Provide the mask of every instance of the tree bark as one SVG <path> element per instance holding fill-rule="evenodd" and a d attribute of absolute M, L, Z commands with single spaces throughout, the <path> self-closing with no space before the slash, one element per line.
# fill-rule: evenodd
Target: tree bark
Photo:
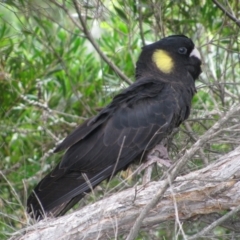
<path fill-rule="evenodd" d="M 184 221 L 197 216 L 229 210 L 240 205 L 240 183 L 239 179 L 240 173 L 240 146 L 203 169 L 179 177 L 171 184 L 169 189 L 165 192 L 164 197 L 149 213 L 143 221 L 141 229 L 148 229 L 157 224 L 171 220 L 179 220 Z M 12 236 L 11 240 L 24 240 L 47 239 L 55 240 L 66 239 L 86 239 L 84 240 L 118 238 L 117 236 L 128 233 L 142 209 L 147 204 L 163 185 L 163 181 L 149 183 L 144 186 L 140 185 L 115 194 L 68 215 L 55 219 L 46 219 L 32 226 L 26 228 L 17 232 Z"/>

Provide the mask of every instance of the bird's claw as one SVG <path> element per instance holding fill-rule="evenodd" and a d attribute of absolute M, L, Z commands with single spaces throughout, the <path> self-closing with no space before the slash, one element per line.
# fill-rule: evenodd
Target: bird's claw
<path fill-rule="evenodd" d="M 138 173 L 142 172 L 141 171 L 145 170 L 145 172 L 143 178 L 143 184 L 145 184 L 150 181 L 153 165 L 154 164 L 156 163 L 159 167 L 166 167 L 168 168 L 172 166 L 172 162 L 170 158 L 169 157 L 167 149 L 163 144 L 159 144 L 155 146 L 147 156 L 147 161 L 141 165 L 138 169 Z"/>

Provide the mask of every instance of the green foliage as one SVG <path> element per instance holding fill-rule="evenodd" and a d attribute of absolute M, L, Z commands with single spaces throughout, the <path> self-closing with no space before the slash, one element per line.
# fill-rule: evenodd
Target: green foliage
<path fill-rule="evenodd" d="M 103 60 L 88 40 L 75 15 L 76 10 L 70 0 L 65 3 L 70 15 L 52 1 L 5 1 L 0 6 L 0 114 L 1 118 L 0 131 L 1 156 L 0 167 L 0 238 L 5 239 L 13 232 L 29 223 L 25 211 L 26 198 L 31 188 L 61 159 L 61 154 L 52 155 L 52 150 L 57 142 L 61 140 L 75 127 L 85 119 L 96 114 L 97 108 L 105 106 L 115 94 L 127 85 L 110 65 Z M 89 2 L 79 1 L 86 25 L 102 53 L 106 56 L 130 79 L 134 81 L 134 68 L 141 46 L 171 34 L 185 34 L 193 39 L 200 50 L 204 60 L 203 73 L 198 85 L 198 94 L 194 97 L 191 117 L 188 121 L 191 131 L 184 126 L 175 134 L 170 153 L 175 160 L 179 157 L 178 152 L 191 146 L 193 142 L 219 119 L 220 113 L 225 112 L 240 99 L 239 86 L 239 27 L 209 0 L 203 1 L 194 0 L 184 1 L 153 1 L 145 0 L 139 1 L 122 0 L 118 1 L 103 1 L 96 6 L 94 1 Z M 237 145 L 238 133 L 225 132 L 213 142 L 209 142 L 204 150 L 208 162 L 212 161 L 221 154 L 229 151 Z M 170 225 L 153 233 L 160 239 L 171 239 L 176 235 L 172 230 L 174 226 Z M 111 182 L 102 184 L 103 188 L 119 190 L 118 184 L 123 180 L 121 174 Z M 190 170 L 202 167 L 203 163 L 201 156 L 197 155 L 188 166 Z M 237 1 L 229 1 L 226 9 L 237 9 Z M 188 234 L 194 234 L 199 226 L 185 228 Z M 149 239 L 148 233 L 142 232 L 137 239 Z M 226 230 L 218 227 L 216 234 L 224 234 Z M 128 184 L 134 186 L 136 179 L 131 179 Z M 234 15 L 240 20 L 237 10 Z M 159 174 L 155 173 L 155 178 L 159 178 Z M 229 126 L 234 124 L 234 119 Z"/>

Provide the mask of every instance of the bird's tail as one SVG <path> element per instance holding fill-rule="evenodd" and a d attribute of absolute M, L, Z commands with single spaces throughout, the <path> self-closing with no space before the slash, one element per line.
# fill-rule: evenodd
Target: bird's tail
<path fill-rule="evenodd" d="M 85 196 L 85 193 L 88 193 L 92 191 L 94 187 L 104 180 L 109 178 L 113 173 L 113 166 L 110 166 L 105 169 L 99 172 L 86 173 L 74 172 L 70 172 L 59 177 L 54 176 L 52 172 L 42 179 L 32 192 L 27 201 L 27 210 L 31 217 L 37 220 L 41 220 L 45 217 L 53 216 L 54 217 L 62 215 L 75 205 L 79 200 Z"/>

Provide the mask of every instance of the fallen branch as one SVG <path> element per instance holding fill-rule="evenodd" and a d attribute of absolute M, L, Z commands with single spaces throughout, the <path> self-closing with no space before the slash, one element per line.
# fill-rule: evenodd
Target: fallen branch
<path fill-rule="evenodd" d="M 163 197 L 163 195 L 167 189 L 170 184 L 175 180 L 178 175 L 178 174 L 182 167 L 186 164 L 188 160 L 192 158 L 195 154 L 198 151 L 210 140 L 214 137 L 215 137 L 222 132 L 222 126 L 232 117 L 237 113 L 240 111 L 240 104 L 238 104 L 221 117 L 218 121 L 199 138 L 197 142 L 193 144 L 191 148 L 184 154 L 182 158 L 177 161 L 175 165 L 171 168 L 164 174 L 166 180 L 164 180 L 161 189 L 154 194 L 152 199 L 149 202 L 143 209 L 137 218 L 133 226 L 130 231 L 129 236 L 128 234 L 127 240 L 132 240 L 136 238 L 140 229 L 143 220 L 151 209 L 156 206 L 156 205 Z"/>
<path fill-rule="evenodd" d="M 200 215 L 229 210 L 240 205 L 240 183 L 239 179 L 240 169 L 240 146 L 233 151 L 223 156 L 217 161 L 202 169 L 183 176 L 179 177 L 171 184 L 171 188 L 166 191 L 161 201 L 153 208 L 149 212 L 142 222 L 141 229 L 148 229 L 153 226 L 161 223 L 165 221 L 175 220 L 175 209 L 174 205 L 177 206 L 178 216 L 181 221 L 186 220 Z M 55 219 L 47 219 L 27 228 L 15 233 L 11 240 L 58 239 L 90 239 L 100 239 L 117 238 L 123 234 L 127 234 L 133 225 L 137 216 L 153 197 L 164 185 L 164 181 L 150 183 L 145 186 L 139 186 L 117 193 L 113 195 L 68 215 Z"/>

